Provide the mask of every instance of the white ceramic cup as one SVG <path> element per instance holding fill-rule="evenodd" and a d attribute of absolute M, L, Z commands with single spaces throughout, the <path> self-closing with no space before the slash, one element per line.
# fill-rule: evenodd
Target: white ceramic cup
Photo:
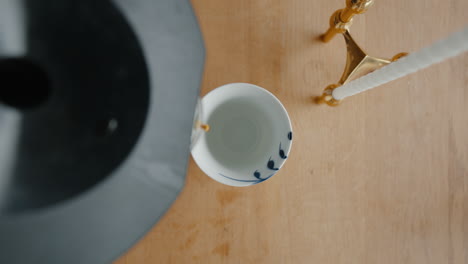
<path fill-rule="evenodd" d="M 203 112 L 202 122 L 208 124 L 211 128 L 209 132 L 201 134 L 192 149 L 192 155 L 196 163 L 209 177 L 223 184 L 240 187 L 253 185 L 264 181 L 272 177 L 283 165 L 288 157 L 292 142 L 292 129 L 289 117 L 287 112 L 279 100 L 272 94 L 259 86 L 243 83 L 232 83 L 220 87 L 207 94 L 201 101 Z"/>

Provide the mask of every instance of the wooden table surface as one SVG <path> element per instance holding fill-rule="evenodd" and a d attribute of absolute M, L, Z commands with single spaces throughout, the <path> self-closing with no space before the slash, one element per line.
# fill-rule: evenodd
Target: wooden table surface
<path fill-rule="evenodd" d="M 317 36 L 327 28 L 330 14 L 345 5 L 343 0 L 192 0 L 206 41 L 207 59 L 202 95 L 223 84 L 234 82 L 250 82 L 266 88 L 278 97 L 289 111 L 295 135 L 290 159 L 276 176 L 264 183 L 249 188 L 235 188 L 222 185 L 205 176 L 191 159 L 185 189 L 166 215 L 145 237 L 115 263 L 119 264 L 186 263 L 321 263 L 380 263 L 449 263 L 468 263 L 468 53 L 360 95 L 347 99 L 337 108 L 312 104 L 311 97 L 320 94 L 325 86 L 338 80 L 345 64 L 345 46 L 342 37 L 338 36 L 326 45 L 318 41 Z M 468 0 L 405 0 L 377 1 L 365 15 L 356 17 L 352 30 L 355 39 L 370 54 L 389 58 L 401 51 L 414 51 L 468 25 Z"/>

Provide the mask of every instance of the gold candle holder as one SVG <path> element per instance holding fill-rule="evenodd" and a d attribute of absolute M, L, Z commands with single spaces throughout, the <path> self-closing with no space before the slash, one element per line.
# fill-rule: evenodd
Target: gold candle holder
<path fill-rule="evenodd" d="M 344 71 L 338 83 L 327 86 L 321 96 L 315 98 L 317 104 L 325 103 L 330 106 L 334 106 L 338 105 L 340 101 L 333 98 L 332 94 L 334 89 L 350 81 L 363 76 L 407 55 L 407 53 L 399 53 L 389 60 L 381 58 L 370 56 L 361 48 L 352 37 L 349 31 L 354 15 L 365 13 L 373 3 L 373 0 L 346 0 L 346 8 L 335 11 L 330 18 L 330 26 L 326 33 L 321 38 L 323 42 L 328 42 L 337 34 L 342 34 L 345 40 L 347 51 L 347 59 Z"/>

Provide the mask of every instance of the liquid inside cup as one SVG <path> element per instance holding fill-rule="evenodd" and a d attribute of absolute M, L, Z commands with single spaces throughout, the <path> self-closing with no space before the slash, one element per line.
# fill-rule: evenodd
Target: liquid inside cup
<path fill-rule="evenodd" d="M 207 148 L 212 157 L 222 166 L 228 169 L 237 171 L 247 167 L 253 167 L 257 164 L 265 163 L 265 153 L 271 153 L 274 140 L 278 136 L 273 124 L 274 120 L 267 113 L 265 109 L 257 105 L 255 100 L 250 97 L 238 97 L 227 100 L 216 107 L 207 119 L 212 130 L 205 135 Z"/>

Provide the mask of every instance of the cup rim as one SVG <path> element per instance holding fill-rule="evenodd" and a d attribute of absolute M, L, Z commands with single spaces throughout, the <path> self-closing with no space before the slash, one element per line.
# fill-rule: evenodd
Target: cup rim
<path fill-rule="evenodd" d="M 192 156 L 195 162 L 202 171 L 208 176 L 214 180 L 223 184 L 236 187 L 242 187 L 254 185 L 266 181 L 276 174 L 284 165 L 290 153 L 292 145 L 292 126 L 290 117 L 286 109 L 279 99 L 273 94 L 264 88 L 257 85 L 246 83 L 238 82 L 223 85 L 214 89 L 208 93 L 201 99 L 202 103 L 206 102 L 206 98 L 210 98 L 220 93 L 226 92 L 227 89 L 239 89 L 240 87 L 249 87 L 249 89 L 255 89 L 265 96 L 266 96 L 274 102 L 274 105 L 281 114 L 282 123 L 284 123 L 285 130 L 287 130 L 284 135 L 284 143 L 280 140 L 279 147 L 279 151 L 276 156 L 271 156 L 265 167 L 268 172 L 256 170 L 252 172 L 251 180 L 238 179 L 231 176 L 233 175 L 225 175 L 221 172 L 215 173 L 208 168 L 209 166 L 200 156 L 199 150 L 200 144 L 197 143 L 191 151 Z M 204 116 L 204 123 L 208 117 Z"/>

